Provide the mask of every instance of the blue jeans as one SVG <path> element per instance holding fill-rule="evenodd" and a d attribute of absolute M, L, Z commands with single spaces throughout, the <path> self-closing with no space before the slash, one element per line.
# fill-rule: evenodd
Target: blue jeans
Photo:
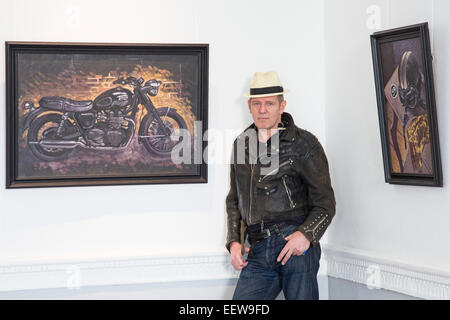
<path fill-rule="evenodd" d="M 251 250 L 248 256 L 248 265 L 242 269 L 232 300 L 258 300 L 275 299 L 282 289 L 286 300 L 316 300 L 319 298 L 317 278 L 321 253 L 320 244 L 315 247 L 310 246 L 305 255 L 299 256 L 292 255 L 284 266 L 277 262 L 277 258 L 287 241 L 283 238 L 296 231 L 296 226 L 289 225 L 279 230 L 281 231 L 277 234 L 273 234 L 269 237 L 252 245 Z"/>

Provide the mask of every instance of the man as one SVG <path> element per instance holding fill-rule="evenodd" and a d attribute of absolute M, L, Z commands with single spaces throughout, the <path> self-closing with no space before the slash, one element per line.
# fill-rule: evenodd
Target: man
<path fill-rule="evenodd" d="M 331 186 L 327 159 L 321 145 L 315 136 L 295 125 L 291 115 L 285 112 L 286 102 L 282 96 L 285 92 L 275 71 L 270 71 L 265 73 L 255 72 L 251 85 L 248 104 L 254 123 L 235 139 L 233 146 L 233 158 L 230 169 L 230 190 L 226 199 L 226 207 L 228 218 L 228 230 L 226 247 L 231 254 L 231 263 L 236 270 L 242 270 L 232 299 L 275 299 L 282 289 L 286 299 L 318 299 L 317 275 L 321 251 L 319 241 L 335 214 L 335 200 L 333 190 Z M 255 137 L 257 148 L 252 148 L 252 132 Z M 243 246 L 247 238 L 251 248 Z M 243 258 L 244 253 L 248 253 L 247 262 Z M 276 163 L 274 170 L 272 163 Z"/>

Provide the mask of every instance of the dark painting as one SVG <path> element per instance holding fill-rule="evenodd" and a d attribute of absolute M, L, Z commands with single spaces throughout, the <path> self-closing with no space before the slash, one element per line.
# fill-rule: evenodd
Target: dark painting
<path fill-rule="evenodd" d="M 201 121 L 202 129 L 206 131 L 206 93 L 207 67 L 205 54 L 207 50 L 192 52 L 192 47 L 160 48 L 156 46 L 140 46 L 131 50 L 118 46 L 109 52 L 94 47 L 72 46 L 46 46 L 25 50 L 26 45 L 9 44 L 10 62 L 14 63 L 9 75 L 11 93 L 10 117 L 14 119 L 14 132 L 8 132 L 14 142 L 11 148 L 14 152 L 12 181 L 21 186 L 20 182 L 38 182 L 38 186 L 58 185 L 59 181 L 66 185 L 79 185 L 83 180 L 101 184 L 187 182 L 204 181 L 205 164 L 186 161 L 179 163 L 172 161 L 172 153 L 186 138 L 193 139 L 195 123 Z M 194 144 L 192 140 L 188 145 L 190 155 L 194 153 Z"/>
<path fill-rule="evenodd" d="M 408 27 L 376 33 L 372 37 L 372 45 L 374 57 L 374 64 L 382 140 L 385 165 L 386 181 L 393 183 L 428 185 L 441 185 L 440 153 L 439 149 L 431 63 L 431 57 L 428 39 L 428 32 L 427 25 L 423 25 Z"/>

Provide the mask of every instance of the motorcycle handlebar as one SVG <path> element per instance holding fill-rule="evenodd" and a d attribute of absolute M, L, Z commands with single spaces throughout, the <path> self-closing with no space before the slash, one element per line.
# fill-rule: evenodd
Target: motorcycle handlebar
<path fill-rule="evenodd" d="M 113 80 L 113 84 L 120 84 L 125 85 L 140 86 L 144 83 L 144 79 L 142 77 L 138 78 L 133 77 L 129 77 L 125 79 L 124 78 L 120 78 L 114 81 Z"/>
<path fill-rule="evenodd" d="M 131 77 L 124 79 L 125 78 L 120 78 L 114 81 L 113 84 L 123 84 L 121 85 L 131 84 L 131 85 L 135 84 L 137 79 L 133 77 Z"/>

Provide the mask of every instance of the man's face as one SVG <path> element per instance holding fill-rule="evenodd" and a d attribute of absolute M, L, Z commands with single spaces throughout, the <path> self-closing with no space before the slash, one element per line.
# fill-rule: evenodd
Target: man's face
<path fill-rule="evenodd" d="M 281 122 L 281 115 L 284 111 L 286 104 L 285 100 L 280 103 L 277 96 L 270 96 L 266 97 L 261 97 L 251 98 L 248 102 L 249 109 L 252 116 L 255 124 L 258 129 L 268 129 L 277 128 L 278 122 Z"/>

